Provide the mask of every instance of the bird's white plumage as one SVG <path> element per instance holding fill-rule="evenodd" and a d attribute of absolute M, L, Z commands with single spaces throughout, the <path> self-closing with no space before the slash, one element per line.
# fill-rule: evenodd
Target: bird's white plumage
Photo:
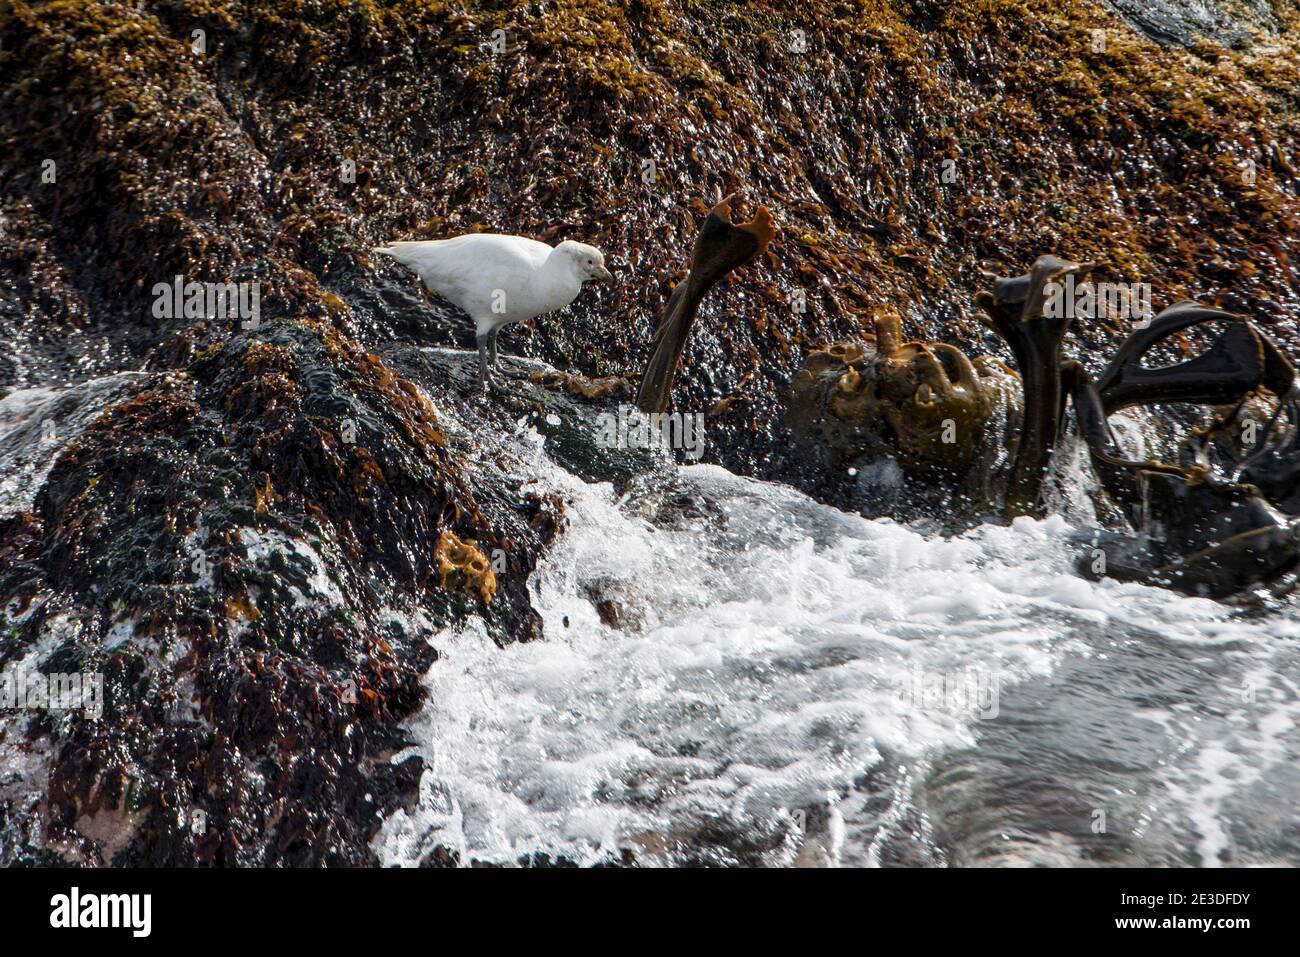
<path fill-rule="evenodd" d="M 509 323 L 521 321 L 564 307 L 579 294 L 583 281 L 597 276 L 583 270 L 588 259 L 603 271 L 603 256 L 592 247 L 570 241 L 555 247 L 522 236 L 491 234 L 469 234 L 445 240 L 398 242 L 377 249 L 416 272 L 430 290 L 438 293 L 472 316 L 480 334 Z"/>
<path fill-rule="evenodd" d="M 583 283 L 588 280 L 613 281 L 601 252 L 592 246 L 567 240 L 555 247 L 520 236 L 479 233 L 444 240 L 397 242 L 373 251 L 388 255 L 417 273 L 430 291 L 435 291 L 469 314 L 475 323 L 479 358 L 479 382 L 486 392 L 491 380 L 489 365 L 496 365 L 496 338 L 501 327 L 565 307 L 580 293 Z"/>

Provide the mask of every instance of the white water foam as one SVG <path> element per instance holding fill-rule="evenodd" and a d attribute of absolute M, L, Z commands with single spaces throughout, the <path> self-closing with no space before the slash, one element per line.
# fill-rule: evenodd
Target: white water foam
<path fill-rule="evenodd" d="M 530 581 L 533 603 L 545 619 L 545 641 L 498 650 L 477 620 L 433 638 L 441 656 L 427 675 L 429 702 L 409 727 L 413 748 L 427 763 L 416 805 L 385 820 L 374 847 L 386 864 L 414 864 L 440 844 L 470 859 L 509 862 L 540 851 L 591 864 L 630 848 L 642 863 L 678 862 L 705 845 L 769 864 L 877 863 L 881 829 L 862 826 L 862 776 L 876 766 L 903 767 L 899 780 L 919 782 L 931 757 L 979 746 L 977 714 L 923 693 L 932 679 L 955 684 L 972 675 L 1014 694 L 1018 682 L 1050 680 L 1065 659 L 1092 658 L 1104 676 L 1108 654 L 1095 635 L 1142 643 L 1158 639 L 1194 649 L 1213 679 L 1179 699 L 1121 713 L 1160 749 L 1146 817 L 1177 837 L 1180 860 L 1208 865 L 1289 859 L 1287 814 L 1300 784 L 1299 624 L 1293 610 L 1243 618 L 1222 604 L 1131 584 L 1086 582 L 1074 573 L 1073 527 L 1063 518 L 981 527 L 959 537 L 942 537 L 884 519 L 870 521 L 819 505 L 794 491 L 703 466 L 679 469 L 676 478 L 696 517 L 665 516 L 648 495 L 619 499 L 608 485 L 586 485 L 549 462 L 538 434 L 524 427 L 523 454 L 535 480 L 567 491 L 569 527 Z M 126 373 L 63 389 L 23 389 L 0 400 L 0 514 L 28 506 L 56 456 L 136 376 Z M 1055 485 L 1070 521 L 1087 525 L 1089 482 L 1078 456 L 1063 455 Z M 11 727 L 0 733 L 0 768 L 29 791 L 31 781 Z M 796 841 L 781 836 L 820 811 L 821 832 Z M 908 813 L 906 793 L 883 817 L 902 822 Z M 1137 424 L 1121 440 L 1137 446 L 1147 441 Z M 337 598 L 313 576 L 313 598 Z M 13 626 L 29 615 L 8 609 Z M 255 554 L 275 543 L 252 541 Z"/>
<path fill-rule="evenodd" d="M 689 498 L 713 503 L 721 517 L 652 524 L 641 500 L 617 500 L 609 486 L 588 486 L 552 468 L 546 479 L 569 493 L 569 530 L 531 580 L 534 604 L 544 618 L 546 640 L 498 650 L 477 621 L 435 637 L 441 657 L 427 675 L 429 703 L 409 728 L 417 744 L 394 760 L 418 753 L 428 762 L 417 806 L 388 818 L 374 845 L 384 863 L 411 865 L 440 844 L 470 859 L 510 862 L 535 851 L 593 864 L 630 847 L 642 863 L 678 861 L 706 830 L 772 835 L 807 808 L 833 807 L 885 756 L 902 763 L 973 744 L 974 714 L 916 696 L 917 677 L 992 676 L 1003 690 L 1029 677 L 1049 674 L 1080 628 L 1159 634 L 1211 648 L 1256 640 L 1276 625 L 1241 622 L 1223 605 L 1141 585 L 1085 581 L 1074 572 L 1070 527 L 1061 518 L 984 526 L 957 537 L 926 536 L 889 520 L 867 520 L 822 506 L 785 487 L 737 477 L 714 466 L 693 466 L 677 472 Z M 762 862 L 795 863 L 795 846 L 776 841 Z M 620 627 L 605 623 L 592 599 L 617 603 Z"/>
<path fill-rule="evenodd" d="M 59 453 L 76 438 L 103 408 L 129 385 L 140 378 L 140 374 L 127 372 L 99 378 L 65 388 L 34 388 L 13 391 L 0 400 L 0 517 L 30 508 L 37 493 Z"/>

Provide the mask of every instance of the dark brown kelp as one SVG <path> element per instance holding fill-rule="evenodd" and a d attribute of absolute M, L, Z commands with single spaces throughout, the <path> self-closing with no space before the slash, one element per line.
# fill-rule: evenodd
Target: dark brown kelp
<path fill-rule="evenodd" d="M 1225 430 L 1250 398 L 1277 407 L 1254 458 L 1284 463 L 1286 444 L 1272 449 L 1269 435 L 1282 412 L 1288 410 L 1296 371 L 1269 336 L 1232 315 L 1191 302 L 1183 302 L 1161 312 L 1125 341 L 1095 387 L 1082 363 L 1072 360 L 1059 367 L 1061 413 L 1070 400 L 1098 476 L 1111 499 L 1125 508 L 1139 536 L 1131 539 L 1105 532 L 1110 557 L 1103 573 L 1116 578 L 1153 582 L 1196 594 L 1224 599 L 1251 587 L 1276 581 L 1300 564 L 1300 525 L 1276 509 L 1295 496 L 1295 470 L 1275 469 L 1271 503 L 1259 487 L 1216 473 L 1208 448 L 1216 432 Z M 1112 410 L 1133 405 L 1153 405 L 1172 402 L 1218 405 L 1229 410 L 1193 433 L 1189 443 L 1193 461 L 1186 465 L 1129 460 L 1121 453 L 1106 420 Z M 1204 352 L 1181 363 L 1157 368 L 1143 368 L 1141 358 L 1164 339 L 1196 324 L 1229 322 L 1229 327 Z M 1090 559 L 1079 563 L 1084 574 L 1099 574 Z"/>
<path fill-rule="evenodd" d="M 1024 403 L 1024 425 L 1012 464 L 1005 502 L 1007 517 L 1039 514 L 1041 486 L 1055 447 L 1060 424 L 1063 395 L 1061 368 L 1064 361 L 1064 339 L 1073 319 L 1067 314 L 1048 316 L 1045 312 L 1047 285 L 1072 276 L 1084 277 L 1093 269 L 1093 263 L 1070 263 L 1051 255 L 1039 257 L 1029 274 L 1012 279 L 997 279 L 992 293 L 981 293 L 977 300 L 991 328 L 1007 343 L 1015 357 L 1022 384 Z"/>
<path fill-rule="evenodd" d="M 1184 402 L 1204 404 L 1236 403 L 1252 391 L 1265 387 L 1276 396 L 1286 396 L 1296 373 L 1293 366 L 1274 341 L 1249 322 L 1231 314 L 1186 300 L 1166 309 L 1145 328 L 1137 330 L 1123 342 L 1097 381 L 1097 392 L 1108 414 L 1131 405 L 1161 402 Z M 1178 364 L 1156 368 L 1143 367 L 1142 358 L 1160 342 L 1188 327 L 1212 322 L 1229 324 L 1210 348 Z"/>
<path fill-rule="evenodd" d="M 707 454 L 742 472 L 781 470 L 780 397 L 809 351 L 871 331 L 861 323 L 886 303 L 922 338 L 979 346 L 983 332 L 966 312 L 982 269 L 1009 276 L 1045 251 L 1105 264 L 1098 281 L 1153 281 L 1159 302 L 1193 297 L 1274 327 L 1284 344 L 1300 311 L 1300 139 L 1294 91 L 1300 87 L 1300 13 L 1279 7 L 1280 30 L 1234 49 L 1208 42 L 1162 48 L 1089 0 L 770 2 L 739 5 L 575 0 L 494 6 L 425 0 L 238 3 L 221 0 L 15 2 L 0 10 L 0 206 L 0 334 L 28 349 L 21 368 L 0 356 L 0 386 L 129 367 L 173 329 L 147 315 L 149 284 L 181 272 L 197 280 L 261 279 L 266 309 L 326 318 L 373 343 L 392 339 L 457 344 L 410 278 L 388 264 L 368 264 L 365 250 L 390 237 L 436 238 L 476 229 L 591 242 L 630 267 L 618 289 L 513 333 L 509 348 L 589 376 L 640 375 L 657 315 L 699 221 L 681 198 L 758 188 L 783 229 L 782 250 L 751 283 L 715 287 L 716 310 L 737 319 L 691 337 L 682 361 L 705 373 L 676 383 L 677 403 L 714 411 Z M 192 52 L 192 31 L 204 30 L 206 51 Z M 1117 330 L 1080 329 L 1099 344 Z M 505 30 L 505 52 L 490 49 L 495 29 Z M 41 182 L 46 160 L 58 171 L 56 183 Z"/>
<path fill-rule="evenodd" d="M 674 376 L 700 303 L 709 290 L 727 274 L 762 254 L 776 234 L 776 227 L 767 208 L 759 205 L 751 222 L 736 224 L 731 223 L 732 195 L 721 201 L 711 209 L 696 239 L 687 276 L 674 289 L 662 314 L 651 343 L 651 353 L 643 374 L 636 400 L 637 407 L 644 412 L 663 412 L 668 408 Z"/>
<path fill-rule="evenodd" d="M 32 720 L 21 744 L 43 770 L 31 808 L 5 805 L 6 863 L 367 864 L 377 817 L 411 799 L 421 767 L 388 761 L 424 693 L 419 679 L 433 654 L 421 634 L 393 628 L 384 612 L 419 604 L 442 622 L 481 612 L 499 641 L 538 635 L 524 582 L 560 523 L 560 500 L 468 466 L 427 403 L 452 408 L 458 391 L 437 367 L 415 388 L 382 345 L 458 343 L 444 311 L 394 266 L 370 262 L 365 250 L 396 235 L 431 239 L 479 229 L 592 242 L 632 268 L 618 291 L 520 331 L 511 347 L 595 382 L 640 372 L 658 306 L 705 209 L 679 199 L 758 187 L 784 228 L 783 247 L 752 284 L 720 284 L 711 295 L 725 321 L 664 351 L 697 372 L 676 383 L 678 402 L 712 410 L 708 455 L 739 471 L 775 475 L 790 467 L 778 421 L 785 387 L 810 351 L 864 333 L 863 317 L 890 303 L 923 339 L 975 344 L 983 331 L 964 313 L 982 268 L 1009 274 L 1047 249 L 1108 264 L 1109 279 L 1158 281 L 1157 296 L 1211 301 L 1293 337 L 1300 309 L 1296 91 L 1300 84 L 1300 14 L 1281 9 L 1282 30 L 1241 47 L 1161 48 L 1088 0 L 691 3 L 582 0 L 488 5 L 432 0 L 155 0 L 16 0 L 0 5 L 0 280 L 0 389 L 46 385 L 147 365 L 149 376 L 59 455 L 31 510 L 0 522 L 0 602 L 26 618 L 0 633 L 0 663 L 19 659 L 57 627 L 67 629 L 56 654 L 70 667 L 101 668 L 110 686 L 105 722 Z M 173 278 L 262 283 L 263 330 L 152 315 L 150 289 Z M 319 545 L 334 563 L 335 604 L 303 613 L 291 590 L 314 576 L 298 557 L 253 560 L 249 547 L 260 535 Z M 490 589 L 484 560 L 500 551 L 507 566 Z M 203 833 L 184 826 L 182 811 L 208 809 Z M 194 570 L 193 543 L 203 544 L 209 575 Z M 507 426 L 482 411 L 485 433 Z M 1121 330 L 1078 330 L 1100 340 Z"/>

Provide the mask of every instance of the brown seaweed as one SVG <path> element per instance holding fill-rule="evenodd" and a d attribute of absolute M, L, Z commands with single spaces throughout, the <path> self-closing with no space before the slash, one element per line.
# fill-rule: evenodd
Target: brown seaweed
<path fill-rule="evenodd" d="M 1013 279 L 997 279 L 993 293 L 981 293 L 976 303 L 984 309 L 986 323 L 1006 341 L 1016 359 L 1024 396 L 1024 426 L 1010 472 L 1004 507 L 1008 516 L 1041 514 L 1040 492 L 1056 443 L 1062 415 L 1063 385 L 1061 377 L 1064 339 L 1073 319 L 1070 315 L 1046 316 L 1047 283 L 1062 281 L 1069 276 L 1085 276 L 1093 267 L 1093 263 L 1071 263 L 1051 255 L 1038 258 L 1029 274 Z"/>
<path fill-rule="evenodd" d="M 874 349 L 857 343 L 842 343 L 811 353 L 792 383 L 786 418 L 796 443 L 834 455 L 826 466 L 837 470 L 856 463 L 864 456 L 890 455 L 908 472 L 937 483 L 953 483 L 974 463 L 986 436 L 986 427 L 993 413 L 1009 398 L 1004 387 L 1010 377 L 987 357 L 973 362 L 959 349 L 947 343 L 902 341 L 899 316 L 893 310 L 881 310 L 875 321 Z"/>
<path fill-rule="evenodd" d="M 1235 403 L 1248 393 L 1264 387 L 1280 396 L 1289 393 L 1295 374 L 1293 365 L 1276 344 L 1253 324 L 1231 314 L 1185 300 L 1166 309 L 1152 319 L 1146 328 L 1136 330 L 1123 342 L 1097 382 L 1097 392 L 1108 414 L 1132 405 L 1177 402 L 1204 404 Z M 1142 358 L 1160 342 L 1189 327 L 1210 322 L 1232 323 L 1208 349 L 1181 363 L 1153 369 L 1143 367 Z"/>
<path fill-rule="evenodd" d="M 1105 421 L 1110 411 L 1101 388 L 1094 385 L 1081 364 L 1074 360 L 1062 367 L 1062 378 L 1103 488 L 1126 508 L 1140 538 L 1127 540 L 1109 535 L 1104 573 L 1110 577 L 1153 582 L 1196 594 L 1223 599 L 1258 584 L 1273 582 L 1300 566 L 1300 524 L 1281 516 L 1256 486 L 1216 476 L 1205 463 L 1188 466 L 1125 459 Z M 1234 325 L 1201 356 L 1162 370 L 1139 369 L 1139 358 L 1158 340 L 1189 325 L 1235 318 L 1188 301 L 1163 312 L 1148 329 L 1139 330 L 1107 369 L 1122 405 L 1151 404 L 1167 401 L 1240 403 L 1265 383 L 1288 394 L 1293 377 L 1292 366 L 1269 339 L 1245 324 Z M 1086 557 L 1079 566 L 1086 575 L 1094 573 L 1093 562 Z"/>
<path fill-rule="evenodd" d="M 642 412 L 662 412 L 667 410 L 674 377 L 700 302 L 712 287 L 727 274 L 762 254 L 776 234 L 776 227 L 769 210 L 763 206 L 758 207 L 751 221 L 739 224 L 730 222 L 734 193 L 715 205 L 710 211 L 696 238 L 687 277 L 674 288 L 660 319 L 651 342 L 651 354 L 644 371 L 636 398 L 636 405 Z"/>

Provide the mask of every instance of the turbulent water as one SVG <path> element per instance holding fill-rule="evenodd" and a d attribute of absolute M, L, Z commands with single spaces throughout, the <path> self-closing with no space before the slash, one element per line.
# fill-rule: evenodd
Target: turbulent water
<path fill-rule="evenodd" d="M 542 437 L 522 422 L 510 448 L 540 487 L 565 491 L 569 525 L 528 584 L 546 631 L 542 641 L 498 649 L 477 620 L 436 635 L 427 706 L 407 727 L 412 747 L 427 763 L 416 803 L 386 819 L 372 846 L 385 864 L 416 864 L 440 846 L 466 863 L 534 861 L 830 865 L 1023 863 L 1232 865 L 1300 861 L 1300 617 L 1291 606 L 1246 610 L 1141 585 L 1085 581 L 1073 571 L 1089 513 L 1080 459 L 1069 458 L 1056 486 L 1064 518 L 984 525 L 958 536 L 837 512 L 790 489 L 703 465 L 668 469 L 618 495 L 610 485 L 585 483 L 554 464 Z M 0 400 L 0 463 L 5 511 L 26 507 L 54 455 L 130 379 L 119 375 L 64 390 L 26 390 Z M 1121 430 L 1129 442 L 1141 436 L 1132 423 Z"/>
<path fill-rule="evenodd" d="M 87 425 L 117 395 L 140 376 L 136 373 L 122 373 L 92 380 L 71 388 L 42 387 L 12 391 L 0 399 L 0 517 L 31 507 L 34 496 L 51 468 L 58 452 Z"/>
<path fill-rule="evenodd" d="M 374 845 L 383 862 L 410 865 L 440 845 L 468 861 L 562 860 L 589 865 L 634 856 L 639 862 L 828 865 L 1017 863 L 1240 864 L 1299 860 L 1300 694 L 1296 682 L 1300 621 L 1292 611 L 1247 612 L 1145 586 L 1083 580 L 1073 570 L 1082 532 L 1062 518 L 983 526 L 955 538 L 841 513 L 782 486 L 746 479 L 712 466 L 681 467 L 671 488 L 639 489 L 619 498 L 609 485 L 586 485 L 551 464 L 535 434 L 537 477 L 569 495 L 569 530 L 529 583 L 547 639 L 499 650 L 476 622 L 437 635 L 439 658 L 428 673 L 429 703 L 409 731 L 426 763 L 418 805 L 389 817 Z"/>

